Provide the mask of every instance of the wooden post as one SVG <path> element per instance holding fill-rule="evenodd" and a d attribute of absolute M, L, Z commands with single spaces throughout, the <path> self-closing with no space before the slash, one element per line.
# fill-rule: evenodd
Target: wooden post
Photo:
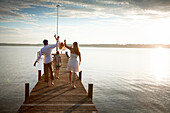
<path fill-rule="evenodd" d="M 37 54 L 37 59 L 40 53 L 40 51 L 38 51 Z"/>
<path fill-rule="evenodd" d="M 38 81 L 42 80 L 41 79 L 41 70 L 38 70 Z"/>
<path fill-rule="evenodd" d="M 93 84 L 88 84 L 88 98 L 89 96 L 92 100 L 93 96 Z"/>
<path fill-rule="evenodd" d="M 81 82 L 82 79 L 82 71 L 79 72 L 79 78 Z"/>
<path fill-rule="evenodd" d="M 29 83 L 25 83 L 25 101 L 30 95 L 30 84 Z"/>

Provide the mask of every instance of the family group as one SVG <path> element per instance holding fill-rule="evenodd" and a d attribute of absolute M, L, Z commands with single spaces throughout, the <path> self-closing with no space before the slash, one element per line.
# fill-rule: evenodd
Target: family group
<path fill-rule="evenodd" d="M 52 50 L 53 49 L 57 47 L 62 50 L 64 48 L 66 48 L 70 50 L 70 57 L 67 66 L 67 71 L 69 71 L 69 82 L 67 82 L 71 85 L 73 85 L 73 88 L 76 88 L 76 72 L 79 72 L 79 68 L 81 61 L 81 54 L 79 50 L 78 43 L 76 42 L 74 42 L 72 46 L 68 46 L 66 43 L 66 40 L 64 40 L 64 43 L 59 41 L 59 35 L 57 38 L 55 34 L 54 37 L 56 40 L 56 44 L 52 45 L 48 45 L 48 40 L 44 39 L 46 40 L 43 41 L 44 47 L 40 49 L 40 53 L 37 59 L 34 64 L 35 67 L 36 65 L 36 63 L 39 62 L 40 59 L 43 54 L 44 56 L 44 69 L 45 83 L 46 81 L 48 88 L 49 86 L 48 72 L 49 74 L 50 72 L 51 84 L 54 85 L 55 85 L 54 80 L 53 72 L 54 73 L 56 79 L 59 79 L 59 72 L 61 65 L 62 67 L 62 62 L 61 57 L 58 50 L 57 52 L 56 50 L 56 55 L 55 53 L 53 59 L 51 54 Z M 54 71 L 52 71 L 52 61 L 54 60 L 55 67 Z M 79 56 L 79 62 L 77 59 Z M 72 79 L 72 74 L 73 76 L 73 82 Z"/>

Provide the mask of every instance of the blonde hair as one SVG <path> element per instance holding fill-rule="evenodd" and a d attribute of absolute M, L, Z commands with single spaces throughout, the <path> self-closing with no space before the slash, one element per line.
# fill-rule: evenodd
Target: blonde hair
<path fill-rule="evenodd" d="M 62 50 L 64 46 L 63 42 L 59 42 L 59 49 Z"/>
<path fill-rule="evenodd" d="M 79 55 L 79 49 L 78 44 L 79 43 L 75 42 L 73 44 L 73 50 L 75 54 Z"/>

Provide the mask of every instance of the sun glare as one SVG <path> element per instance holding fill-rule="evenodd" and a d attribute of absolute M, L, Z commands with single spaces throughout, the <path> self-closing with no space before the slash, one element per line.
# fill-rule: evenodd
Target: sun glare
<path fill-rule="evenodd" d="M 169 69 L 170 69 L 169 62 L 170 58 L 169 60 L 169 54 L 168 49 L 165 49 L 161 47 L 157 47 L 159 48 L 154 49 L 152 54 L 152 58 L 151 69 L 154 75 L 159 82 L 167 78 L 168 77 Z"/>
<path fill-rule="evenodd" d="M 164 47 L 159 46 L 156 48 L 161 49 Z"/>

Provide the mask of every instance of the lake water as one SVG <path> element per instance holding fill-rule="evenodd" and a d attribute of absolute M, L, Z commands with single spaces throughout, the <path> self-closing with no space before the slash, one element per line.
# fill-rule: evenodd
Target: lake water
<path fill-rule="evenodd" d="M 91 48 L 81 47 L 82 61 L 81 67 L 80 67 L 83 72 L 83 84 L 87 90 L 88 83 L 94 83 L 94 90 L 93 101 L 100 113 L 162 113 L 170 113 L 170 49 L 155 48 L 155 49 L 141 49 L 130 48 L 132 49 L 124 48 Z M 36 52 L 39 51 L 40 47 L 34 47 L 0 46 L 0 99 L 0 112 L 5 113 L 15 113 L 23 102 L 24 100 L 25 83 L 27 82 L 31 83 L 31 90 L 37 82 L 37 77 L 38 69 L 42 69 L 42 60 L 36 67 L 32 66 L 36 58 Z"/>

